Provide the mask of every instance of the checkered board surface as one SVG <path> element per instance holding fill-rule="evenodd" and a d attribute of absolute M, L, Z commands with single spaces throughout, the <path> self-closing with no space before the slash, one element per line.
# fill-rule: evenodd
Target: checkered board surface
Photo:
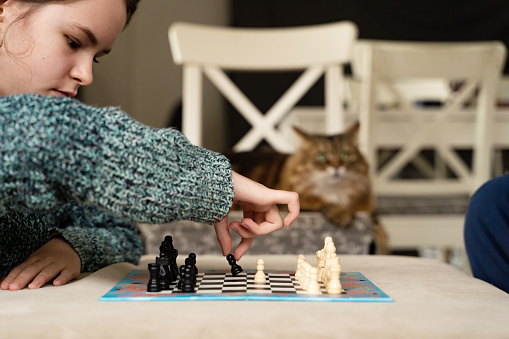
<path fill-rule="evenodd" d="M 176 286 L 176 282 L 171 285 L 169 290 L 152 293 L 146 291 L 149 275 L 147 270 L 134 270 L 100 299 L 102 301 L 151 301 L 174 300 L 251 300 L 294 301 L 360 301 L 385 302 L 393 300 L 359 272 L 342 272 L 340 278 L 343 289 L 343 293 L 336 295 L 328 294 L 322 284 L 320 294 L 309 294 L 301 288 L 296 280 L 292 271 L 264 271 L 266 275 L 266 284 L 254 284 L 254 276 L 257 270 L 247 270 L 234 277 L 229 271 L 219 270 L 210 270 L 198 272 L 195 293 L 183 293 Z"/>

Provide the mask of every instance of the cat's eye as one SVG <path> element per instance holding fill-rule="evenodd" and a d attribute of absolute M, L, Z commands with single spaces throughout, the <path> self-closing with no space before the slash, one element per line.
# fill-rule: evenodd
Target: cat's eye
<path fill-rule="evenodd" d="M 341 160 L 344 161 L 348 161 L 350 157 L 350 153 L 348 152 L 343 152 L 341 155 Z"/>
<path fill-rule="evenodd" d="M 316 157 L 316 161 L 319 163 L 325 163 L 327 161 L 327 157 L 325 153 L 317 153 Z"/>

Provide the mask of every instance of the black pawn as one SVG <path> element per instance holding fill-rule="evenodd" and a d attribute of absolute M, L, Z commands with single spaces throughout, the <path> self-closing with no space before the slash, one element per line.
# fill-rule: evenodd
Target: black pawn
<path fill-rule="evenodd" d="M 230 254 L 226 257 L 228 261 L 228 262 L 231 266 L 231 270 L 232 276 L 236 276 L 243 271 L 242 267 L 236 263 L 236 261 L 233 255 L 234 254 Z"/>
<path fill-rule="evenodd" d="M 185 266 L 186 265 L 181 265 L 180 268 L 179 273 L 180 271 L 180 279 L 177 284 L 177 288 L 181 290 L 182 290 L 182 285 L 184 278 L 185 272 L 184 274 Z"/>
<path fill-rule="evenodd" d="M 195 283 L 193 280 L 192 275 L 192 268 L 189 266 L 185 266 L 183 272 L 183 276 L 181 279 L 181 288 L 182 292 L 191 293 L 195 291 L 194 289 Z"/>
<path fill-rule="evenodd" d="M 191 253 L 187 256 L 192 260 L 192 262 L 195 272 L 195 274 L 198 275 L 198 269 L 196 265 L 197 259 L 196 260 L 196 255 L 195 253 Z"/>
<path fill-rule="evenodd" d="M 148 264 L 148 268 L 150 275 L 150 277 L 147 286 L 147 292 L 160 292 L 161 290 L 159 278 L 159 275 L 160 265 L 155 263 L 150 263 Z"/>

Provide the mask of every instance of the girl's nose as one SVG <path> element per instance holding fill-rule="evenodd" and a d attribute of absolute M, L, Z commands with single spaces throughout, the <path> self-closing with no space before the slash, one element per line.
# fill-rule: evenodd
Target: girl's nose
<path fill-rule="evenodd" d="M 76 80 L 79 84 L 81 86 L 85 86 L 90 85 L 93 81 L 93 79 L 92 62 L 79 62 L 71 71 L 71 77 Z"/>

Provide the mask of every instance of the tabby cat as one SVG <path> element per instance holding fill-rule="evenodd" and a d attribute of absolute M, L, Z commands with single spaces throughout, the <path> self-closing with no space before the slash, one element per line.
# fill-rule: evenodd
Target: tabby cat
<path fill-rule="evenodd" d="M 375 206 L 368 173 L 368 164 L 358 148 L 358 138 L 359 124 L 357 123 L 343 133 L 331 136 L 324 136 L 310 135 L 296 128 L 295 132 L 300 142 L 297 151 L 292 154 L 282 154 L 271 151 L 259 151 L 230 154 L 230 158 L 233 170 L 271 188 L 293 191 L 299 193 L 301 210 L 316 211 L 322 212 L 330 221 L 343 228 L 349 225 L 356 212 L 366 212 L 371 216 L 376 238 L 376 253 L 387 253 L 387 236 L 375 213 Z"/>

